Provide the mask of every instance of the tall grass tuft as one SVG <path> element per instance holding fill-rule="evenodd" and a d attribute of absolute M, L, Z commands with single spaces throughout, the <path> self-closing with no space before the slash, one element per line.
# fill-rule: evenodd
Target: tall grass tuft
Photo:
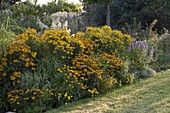
<path fill-rule="evenodd" d="M 16 35 L 14 31 L 21 31 L 19 32 L 23 31 L 23 28 L 19 27 L 15 21 L 9 17 L 7 17 L 5 21 L 4 19 L 1 23 L 0 21 L 1 28 L 0 26 L 0 59 L 2 58 L 2 54 L 7 52 L 7 46 L 11 43 L 13 39 L 17 37 L 17 33 Z M 1 16 L 3 16 L 2 14 Z"/>

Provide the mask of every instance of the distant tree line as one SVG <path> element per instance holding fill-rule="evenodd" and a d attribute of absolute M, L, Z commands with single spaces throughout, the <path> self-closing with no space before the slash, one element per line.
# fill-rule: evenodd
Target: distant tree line
<path fill-rule="evenodd" d="M 112 28 L 121 29 L 127 23 L 132 25 L 134 22 L 134 18 L 137 22 L 137 23 L 141 22 L 141 26 L 146 27 L 147 24 L 151 23 L 154 19 L 158 20 L 158 22 L 156 26 L 156 29 L 160 30 L 164 28 L 164 27 L 170 30 L 170 0 L 112 0 L 115 1 L 108 5 L 110 5 L 110 25 Z M 107 14 L 106 13 L 108 9 L 107 10 L 107 6 L 106 2 L 102 4 L 100 4 L 96 2 L 97 3 L 91 4 L 83 4 L 85 5 L 84 9 L 86 12 L 86 18 L 87 18 L 89 23 L 93 26 L 101 26 L 106 25 L 106 18 Z M 98 0 L 93 0 L 96 1 Z"/>
<path fill-rule="evenodd" d="M 7 4 L 12 5 L 16 3 L 17 2 L 23 2 L 20 0 L 0 0 L 0 10 L 5 9 L 5 6 L 4 8 L 2 4 L 5 3 L 9 3 Z"/>
<path fill-rule="evenodd" d="M 21 0 L 0 0 L 0 3 L 5 2 L 10 4 L 11 5 L 16 3 L 17 2 L 21 2 Z"/>

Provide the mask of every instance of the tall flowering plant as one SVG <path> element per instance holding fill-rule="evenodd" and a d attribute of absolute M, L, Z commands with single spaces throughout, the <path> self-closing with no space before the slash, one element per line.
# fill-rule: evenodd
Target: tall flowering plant
<path fill-rule="evenodd" d="M 150 62 L 152 60 L 154 52 L 154 48 L 149 46 L 147 43 L 140 41 L 136 41 L 132 43 L 131 44 L 129 47 L 129 52 L 128 57 L 131 62 L 131 69 L 140 70 L 144 69 Z"/>
<path fill-rule="evenodd" d="M 18 89 L 21 81 L 21 74 L 27 70 L 33 71 L 36 70 L 35 57 L 36 59 L 36 52 L 32 52 L 30 49 L 30 46 L 26 45 L 26 44 L 14 41 L 8 46 L 7 47 L 7 52 L 2 54 L 4 55 L 2 57 L 0 60 L 0 93 L 0 97 L 2 100 L 2 102 L 6 102 L 7 94 L 10 91 L 16 89 Z"/>

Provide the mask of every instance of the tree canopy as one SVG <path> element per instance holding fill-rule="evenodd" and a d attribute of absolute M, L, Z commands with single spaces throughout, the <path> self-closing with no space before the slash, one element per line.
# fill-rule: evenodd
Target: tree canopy
<path fill-rule="evenodd" d="M 6 2 L 12 5 L 13 4 L 15 4 L 17 2 L 21 2 L 21 0 L 0 0 L 0 3 L 5 2 Z"/>
<path fill-rule="evenodd" d="M 110 3 L 114 0 L 81 0 L 81 2 L 88 4 L 95 4 L 93 3 L 106 4 Z"/>
<path fill-rule="evenodd" d="M 107 7 L 106 10 L 107 8 L 106 15 L 106 25 L 110 26 L 110 7 L 111 3 L 115 0 L 82 0 L 80 1 L 86 4 L 102 4 L 107 5 Z"/>

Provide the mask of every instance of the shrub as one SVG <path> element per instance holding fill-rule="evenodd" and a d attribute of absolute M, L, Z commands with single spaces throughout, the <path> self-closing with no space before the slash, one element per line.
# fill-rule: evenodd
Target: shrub
<path fill-rule="evenodd" d="M 132 39 L 129 35 L 123 34 L 119 31 L 117 30 L 113 30 L 109 27 L 108 26 L 104 26 L 100 28 L 94 27 L 87 27 L 87 29 L 85 33 L 85 37 L 88 37 L 98 45 L 95 49 L 95 51 L 99 52 L 102 51 L 100 52 L 105 52 L 109 54 L 111 54 L 117 57 L 123 58 L 127 52 L 128 49 L 125 47 L 129 46 L 132 40 Z"/>
<path fill-rule="evenodd" d="M 66 30 L 47 30 L 42 34 L 41 38 L 43 43 L 47 45 L 48 50 L 46 50 L 50 53 L 48 54 L 54 55 L 61 59 L 61 60 L 65 61 L 65 63 L 69 64 L 70 62 L 74 57 L 75 56 L 85 48 L 83 43 L 81 41 L 71 37 L 69 32 Z"/>
<path fill-rule="evenodd" d="M 161 69 L 168 69 L 169 68 L 170 60 L 169 61 L 170 53 L 169 55 L 170 50 L 169 52 L 170 48 L 168 47 L 170 47 L 170 43 L 169 38 L 170 40 L 170 35 L 167 33 L 166 33 L 161 36 L 159 41 L 158 48 L 161 52 L 161 54 L 158 54 L 157 63 L 156 61 L 157 65 L 159 65 Z"/>
<path fill-rule="evenodd" d="M 118 59 L 113 56 L 106 53 L 102 53 L 102 54 L 95 55 L 91 55 L 81 54 L 76 56 L 72 61 L 71 67 L 69 68 L 73 69 L 71 71 L 73 75 L 77 76 L 78 80 L 82 81 L 84 86 L 84 89 L 88 89 L 87 90 L 91 89 L 91 90 L 95 88 L 96 89 L 98 89 L 95 91 L 101 91 L 105 89 L 107 89 L 107 86 L 106 88 L 102 87 L 102 83 L 107 79 L 107 80 L 111 80 L 110 87 L 118 86 L 117 85 L 117 81 L 118 83 L 117 77 L 119 76 L 120 72 L 120 67 L 122 64 L 122 62 Z M 105 83 L 107 84 L 106 81 Z"/>
<path fill-rule="evenodd" d="M 131 69 L 134 70 L 141 70 L 148 65 L 148 64 L 151 60 L 153 56 L 154 50 L 153 48 L 148 46 L 149 45 L 141 41 L 138 41 L 134 42 L 130 45 L 129 50 L 130 55 L 129 53 L 129 59 L 131 62 Z"/>
<path fill-rule="evenodd" d="M 13 90 L 7 93 L 8 97 L 7 97 L 10 108 L 10 110 L 15 111 L 19 111 L 17 110 L 23 111 L 23 109 L 28 108 L 32 108 L 36 106 L 38 106 L 42 108 L 42 107 L 46 107 L 50 105 L 51 105 L 50 102 L 53 103 L 54 95 L 54 90 L 47 89 L 44 91 L 43 91 L 40 89 L 29 89 L 25 90 Z M 46 109 L 42 109 L 43 112 Z M 45 106 L 40 106 L 43 104 Z"/>
<path fill-rule="evenodd" d="M 49 2 L 48 4 L 40 6 L 40 5 L 29 3 L 31 2 L 27 1 L 24 3 L 20 2 L 22 3 L 11 5 L 9 7 L 9 4 L 0 4 L 6 10 L 2 10 L 3 17 L 0 17 L 2 20 L 6 20 L 9 17 L 13 18 L 19 27 L 26 28 L 26 29 L 29 27 L 36 29 L 37 31 L 41 31 L 45 29 L 44 28 L 40 28 L 42 27 L 36 23 L 40 20 L 36 19 L 38 18 L 43 22 L 40 24 L 44 24 L 47 25 L 46 28 L 50 28 L 52 24 L 51 20 L 56 20 L 56 18 L 51 18 L 52 14 L 58 12 L 59 12 L 59 16 L 58 14 L 57 17 L 61 18 L 60 21 L 63 25 L 63 19 L 65 23 L 66 19 L 69 23 L 70 24 L 68 29 L 69 29 L 73 28 L 72 32 L 74 33 L 78 31 L 78 30 L 82 28 L 79 26 L 84 26 L 83 22 L 81 21 L 83 20 L 81 16 L 82 15 L 81 10 L 82 12 L 81 6 L 80 4 L 66 3 L 68 2 L 61 1 L 57 4 L 54 2 Z M 22 33 L 21 32 L 20 30 L 14 30 L 14 32 L 18 33 Z M 13 25 L 13 23 L 8 23 L 11 25 Z M 63 13 L 60 12 L 65 12 Z M 64 14 L 64 18 L 63 15 L 63 14 Z M 55 24 L 57 24 L 56 22 Z M 74 25 L 74 29 L 73 27 Z"/>
<path fill-rule="evenodd" d="M 130 67 L 131 64 L 129 60 L 125 60 L 127 61 L 123 61 L 122 66 L 119 68 L 121 68 L 120 71 L 120 76 L 119 74 L 118 78 L 120 81 L 120 87 L 122 85 L 131 84 L 135 82 L 136 80 L 136 72 L 131 72 Z"/>
<path fill-rule="evenodd" d="M 52 107 L 56 107 L 81 98 L 98 95 L 97 94 L 110 88 L 118 86 L 122 81 L 126 82 L 126 79 L 120 77 L 121 73 L 122 60 L 127 58 L 123 56 L 127 51 L 128 47 L 126 47 L 130 45 L 132 38 L 128 35 L 123 34 L 119 31 L 115 30 L 111 30 L 110 27 L 105 26 L 101 28 L 96 28 L 88 27 L 86 32 L 79 32 L 74 35 L 76 36 L 70 36 L 70 33 L 66 30 L 45 30 L 43 34 L 38 34 L 36 30 L 28 28 L 26 31 L 21 34 L 11 42 L 9 48 L 7 45 L 7 54 L 2 53 L 3 57 L 2 56 L 1 62 L 2 66 L 0 68 L 1 74 L 0 79 L 2 82 L 1 87 L 6 87 L 1 91 L 4 93 L 3 102 L 5 102 L 8 110 L 16 110 L 19 112 L 25 112 L 28 110 L 26 109 L 41 112 Z M 42 94 L 36 97 L 34 94 L 38 90 L 37 94 L 42 93 Z M 7 86 L 7 82 L 3 81 L 6 79 L 10 83 Z M 25 100 L 28 96 L 30 99 Z M 11 83 L 12 87 L 8 87 Z M 35 110 L 32 106 L 36 106 Z M 3 75 L 5 77 L 1 77 Z"/>
<path fill-rule="evenodd" d="M 96 57 L 83 54 L 79 54 L 81 55 L 77 55 L 72 61 L 71 65 L 70 69 L 71 68 L 70 72 L 75 75 L 78 79 L 78 80 L 83 81 L 83 85 L 84 89 L 91 89 L 91 90 L 95 88 L 98 88 L 98 80 L 102 78 L 102 76 L 103 70 L 100 68 L 102 64 L 98 62 L 98 58 Z M 73 73 L 72 71 L 73 69 Z"/>
<path fill-rule="evenodd" d="M 101 64 L 101 68 L 103 71 L 101 79 L 99 81 L 99 91 L 104 91 L 110 88 L 116 87 L 118 86 L 120 81 L 121 81 L 120 77 L 119 77 L 121 73 L 120 73 L 122 65 L 122 61 L 114 56 L 107 53 L 103 53 L 99 55 L 98 54 L 99 60 L 98 62 L 102 63 Z"/>
<path fill-rule="evenodd" d="M 36 53 L 30 51 L 30 47 L 23 43 L 17 42 L 15 42 L 15 41 L 11 43 L 9 47 L 7 47 L 7 53 L 4 53 L 3 56 L 0 60 L 0 77 L 1 81 L 0 86 L 2 88 L 0 92 L 2 93 L 1 98 L 4 98 L 5 100 L 7 92 L 12 91 L 10 90 L 18 89 L 19 83 L 20 85 L 20 81 L 21 73 L 22 73 L 27 70 L 33 71 L 36 70 L 36 66 L 35 61 Z"/>

